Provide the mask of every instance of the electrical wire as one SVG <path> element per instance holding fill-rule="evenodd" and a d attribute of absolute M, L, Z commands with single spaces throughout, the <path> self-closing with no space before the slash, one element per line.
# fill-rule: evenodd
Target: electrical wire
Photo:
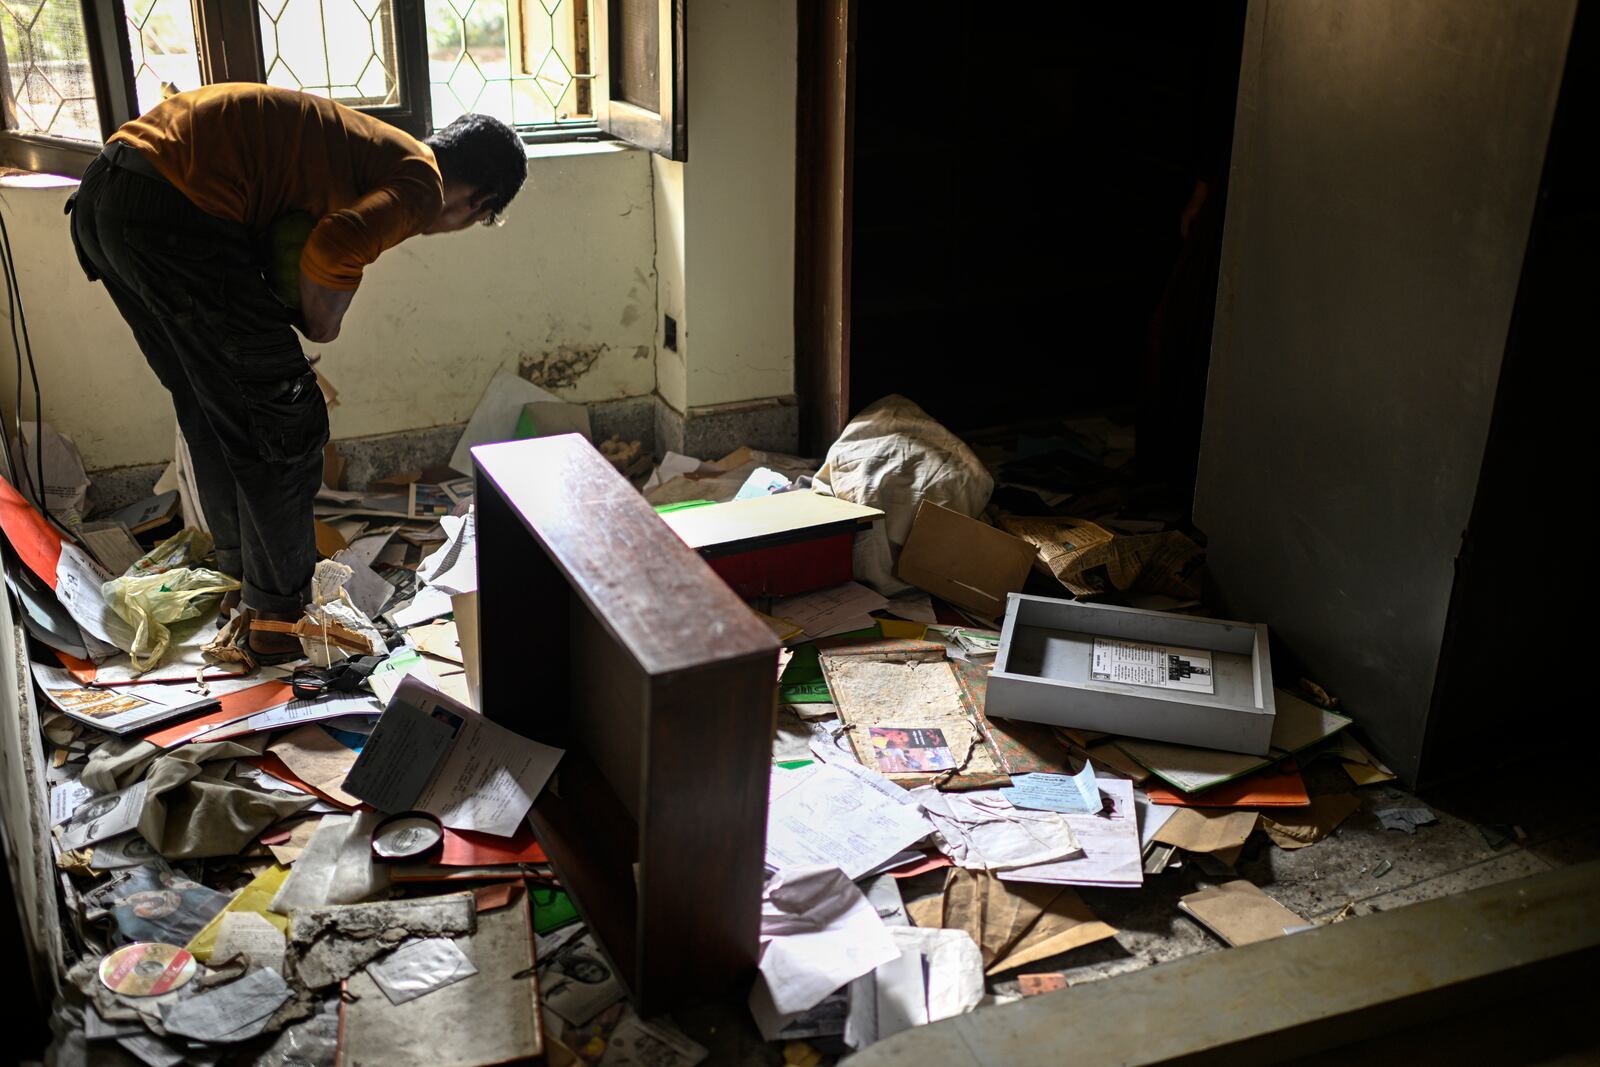
<path fill-rule="evenodd" d="M 5 277 L 9 317 L 15 357 L 16 384 L 14 414 L 21 472 L 28 489 L 43 515 L 59 529 L 70 534 L 63 524 L 50 513 L 45 501 L 45 477 L 42 441 L 42 393 L 11 243 L 5 211 L 0 209 L 0 265 Z M 29 471 L 27 456 L 28 447 L 22 424 L 23 382 L 23 362 L 25 354 L 33 393 L 35 420 L 34 471 Z M 11 466 L 8 453 L 6 466 L 9 474 Z"/>

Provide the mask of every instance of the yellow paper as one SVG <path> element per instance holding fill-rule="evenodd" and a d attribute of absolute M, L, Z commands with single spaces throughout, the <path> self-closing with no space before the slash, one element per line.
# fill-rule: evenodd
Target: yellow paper
<path fill-rule="evenodd" d="M 1357 786 L 1377 784 L 1393 780 L 1398 776 L 1367 764 L 1351 762 L 1343 762 L 1343 768 Z"/>
<path fill-rule="evenodd" d="M 186 948 L 197 960 L 209 963 L 224 916 L 232 912 L 253 912 L 261 915 L 287 937 L 289 917 L 269 911 L 268 907 L 290 873 L 290 867 L 276 864 L 247 885 L 195 935 Z"/>
<path fill-rule="evenodd" d="M 804 628 L 796 625 L 790 621 L 762 613 L 756 612 L 757 616 L 767 624 L 779 641 L 786 641 L 804 634 Z"/>
<path fill-rule="evenodd" d="M 881 618 L 877 620 L 885 638 L 921 640 L 925 639 L 928 625 L 921 623 L 895 619 L 887 619 Z"/>

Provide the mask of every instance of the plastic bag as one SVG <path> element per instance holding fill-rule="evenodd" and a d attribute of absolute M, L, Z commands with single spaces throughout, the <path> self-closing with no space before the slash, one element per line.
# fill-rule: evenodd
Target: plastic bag
<path fill-rule="evenodd" d="M 993 478 L 968 446 L 906 397 L 891 395 L 868 406 L 847 425 L 828 452 L 824 467 L 816 474 L 816 482 L 826 484 L 836 497 L 883 510 L 885 518 L 857 537 L 854 553 L 854 577 L 889 597 L 913 588 L 894 576 L 894 566 L 922 500 L 928 500 L 972 518 L 982 513 L 994 488 Z"/>
<path fill-rule="evenodd" d="M 125 576 L 134 576 L 158 574 L 200 563 L 211 555 L 213 540 L 209 533 L 193 527 L 187 527 L 149 550 L 125 571 Z"/>
<path fill-rule="evenodd" d="M 224 593 L 241 587 L 236 579 L 206 568 L 184 567 L 153 573 L 139 573 L 137 563 L 127 574 L 104 584 L 101 591 L 103 598 L 117 615 L 134 627 L 135 632 L 129 653 L 134 668 L 143 673 L 157 665 L 170 646 L 169 624 L 199 617 L 216 607 Z M 209 535 L 202 535 L 209 547 Z"/>

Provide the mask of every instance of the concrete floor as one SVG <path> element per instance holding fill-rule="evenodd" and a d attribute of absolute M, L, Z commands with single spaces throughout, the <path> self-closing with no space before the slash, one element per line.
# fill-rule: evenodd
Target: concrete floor
<path fill-rule="evenodd" d="M 1277 848 L 1260 831 L 1253 835 L 1235 870 L 1309 922 L 1326 923 L 1347 907 L 1353 916 L 1394 908 L 1600 857 L 1600 811 L 1574 781 L 1549 782 L 1520 762 L 1481 768 L 1482 781 L 1418 797 L 1394 783 L 1356 788 L 1336 761 L 1321 759 L 1304 768 L 1310 793 L 1356 792 L 1363 805 L 1332 837 L 1294 852 Z M 1120 930 L 1116 937 L 1028 966 L 1029 973 L 1060 971 L 1073 986 L 1191 955 L 1226 949 L 1223 943 L 1177 909 L 1177 900 L 1203 881 L 1214 883 L 1228 878 L 1205 875 L 1192 860 L 1147 880 L 1142 889 L 1079 889 L 1080 896 L 1099 917 Z M 676 1012 L 674 1016 L 685 1031 L 713 1051 L 709 1064 L 748 1065 L 783 1063 L 781 1047 L 762 1044 L 741 1005 L 727 1004 Z M 1429 807 L 1440 820 L 1411 834 L 1381 828 L 1372 810 L 1419 805 Z M 941 891 L 943 871 L 899 882 L 906 902 Z M 1014 973 L 990 982 L 990 992 L 1004 996 L 1018 992 Z M 1393 866 L 1380 877 L 1373 873 L 1385 859 Z M 798 742 L 798 723 L 787 723 L 787 732 Z"/>

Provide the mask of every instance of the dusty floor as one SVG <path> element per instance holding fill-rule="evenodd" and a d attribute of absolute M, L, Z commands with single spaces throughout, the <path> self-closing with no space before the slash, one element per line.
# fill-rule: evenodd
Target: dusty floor
<path fill-rule="evenodd" d="M 1349 905 L 1351 917 L 1391 909 L 1600 857 L 1600 810 L 1582 795 L 1580 784 L 1540 782 L 1520 764 L 1484 768 L 1482 779 L 1496 787 L 1465 786 L 1417 796 L 1393 783 L 1356 789 L 1335 760 L 1321 760 L 1303 768 L 1311 794 L 1355 791 L 1364 803 L 1331 837 L 1309 847 L 1289 852 L 1274 846 L 1259 830 L 1249 841 L 1235 871 L 1308 921 L 1326 923 Z M 1029 966 L 1029 972 L 1062 971 L 1071 984 L 1081 984 L 1190 955 L 1225 949 L 1223 943 L 1177 909 L 1177 900 L 1203 882 L 1227 881 L 1228 875 L 1209 876 L 1190 859 L 1182 867 L 1148 878 L 1141 890 L 1079 888 L 1080 896 L 1100 918 L 1120 930 L 1117 936 Z M 741 1004 L 682 1009 L 673 1014 L 684 1030 L 712 1051 L 709 1065 L 762 1065 L 783 1063 L 780 1046 L 762 1043 Z M 1409 834 L 1380 828 L 1374 808 L 1428 806 L 1440 821 Z M 942 870 L 899 882 L 906 902 L 940 892 Z M 990 984 L 991 993 L 1016 994 L 1018 985 L 1014 973 Z M 1374 873 L 1386 859 L 1392 867 L 1379 877 Z M 797 736 L 798 722 L 787 726 Z"/>

